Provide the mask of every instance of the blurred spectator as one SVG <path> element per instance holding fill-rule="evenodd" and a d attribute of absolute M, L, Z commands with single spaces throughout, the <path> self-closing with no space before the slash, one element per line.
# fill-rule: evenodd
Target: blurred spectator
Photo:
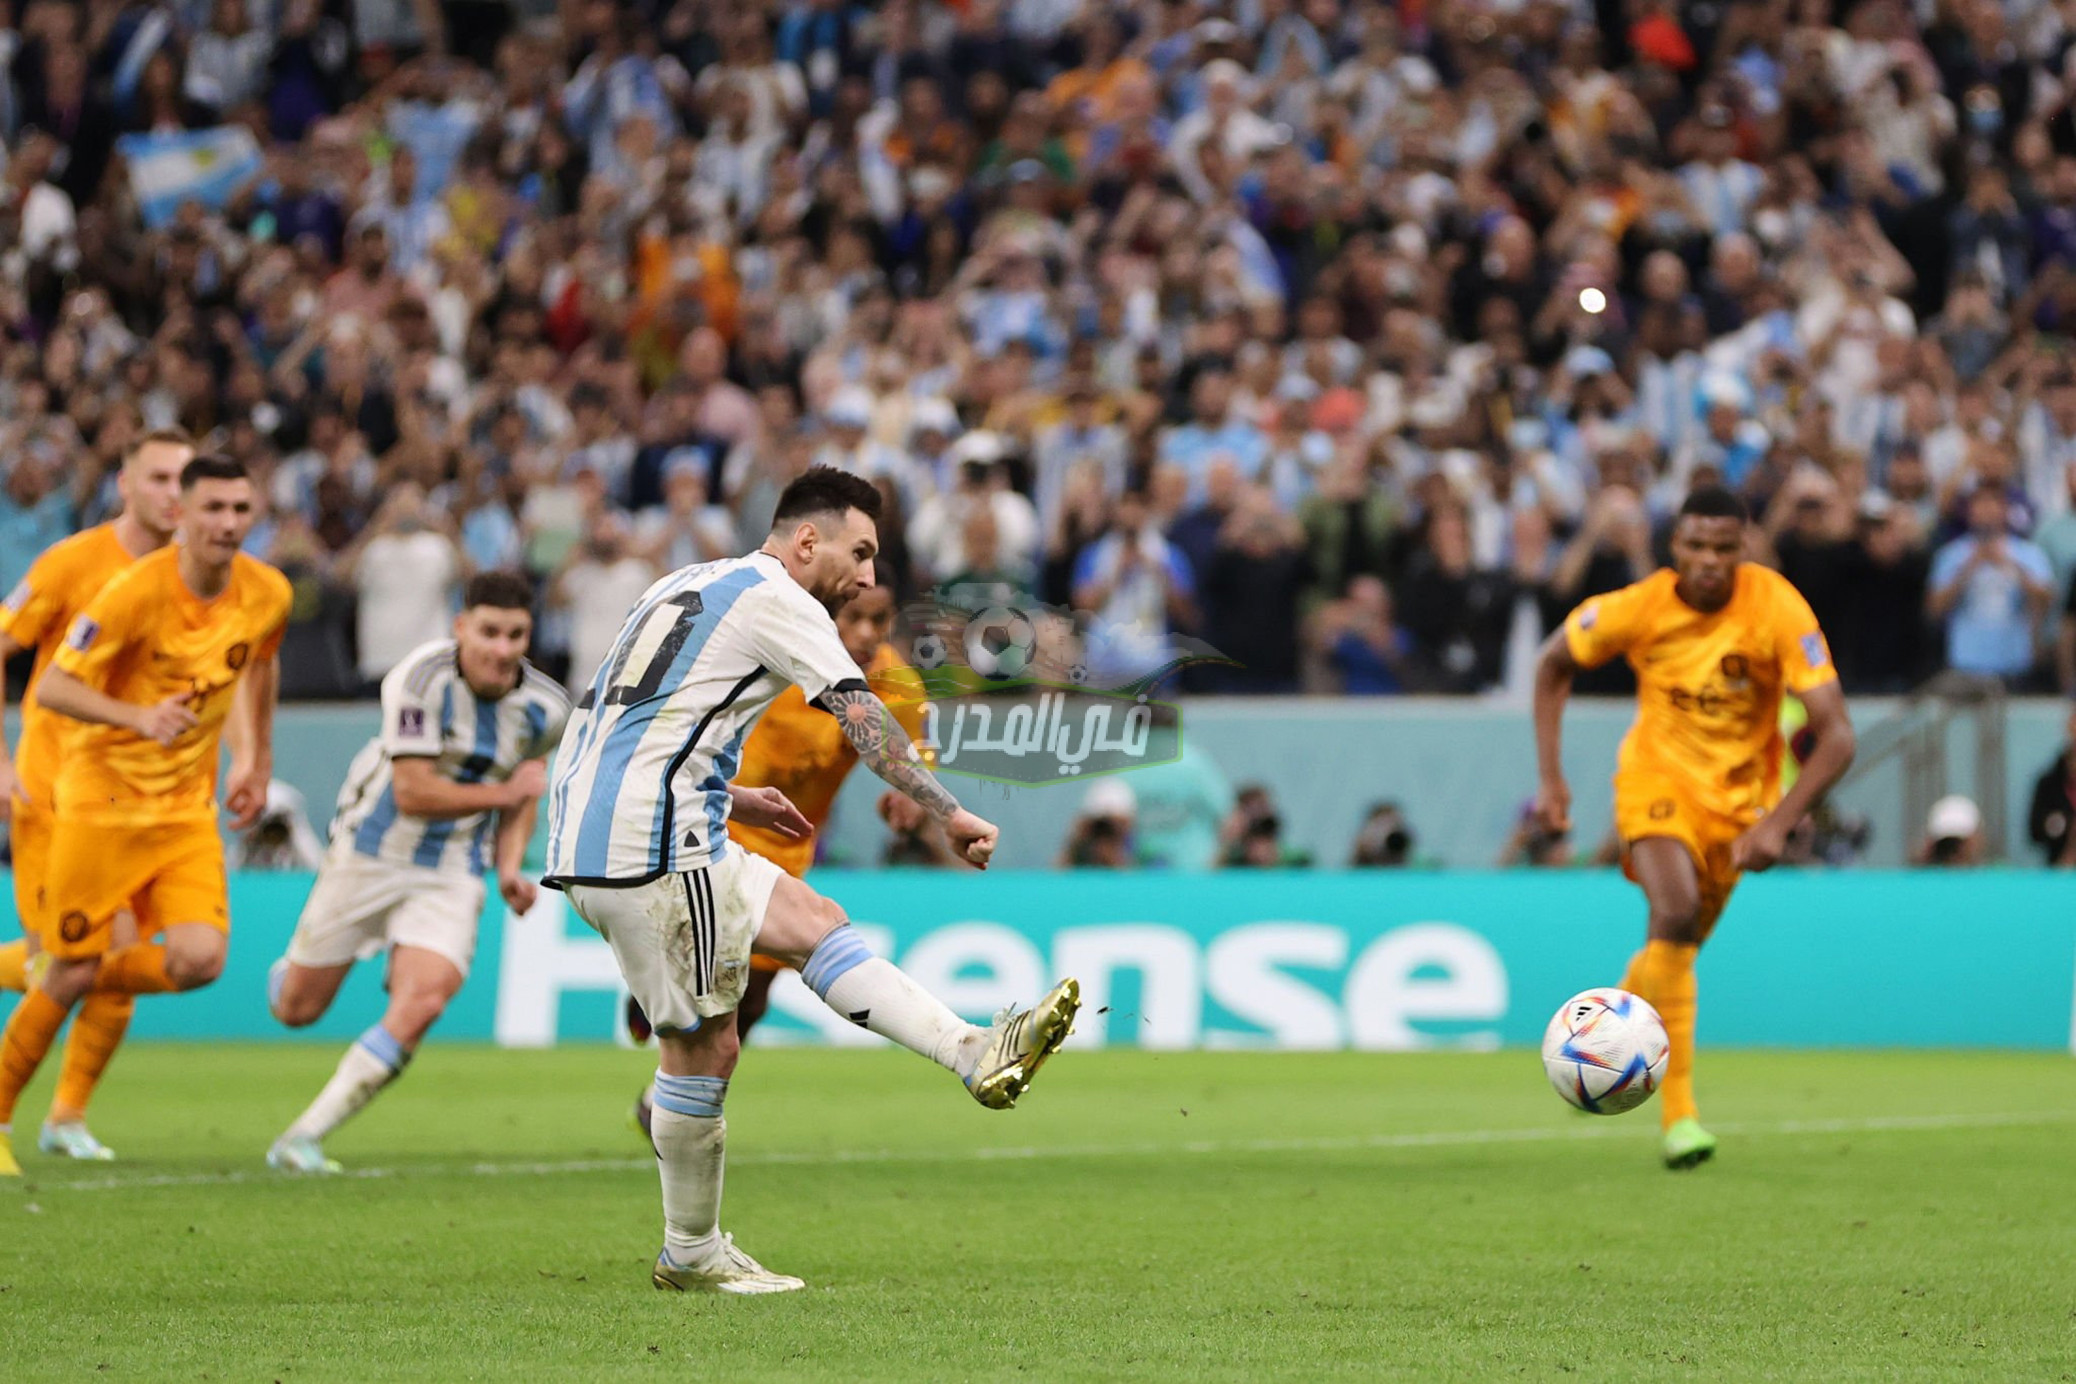
<path fill-rule="evenodd" d="M 1575 862 L 1569 831 L 1548 831 L 1541 825 L 1531 802 L 1523 805 L 1517 814 L 1514 829 L 1503 846 L 1495 863 L 1500 867 L 1562 868 Z"/>
<path fill-rule="evenodd" d="M 2076 868 L 2076 713 L 2071 714 L 2068 729 L 2068 743 L 2050 766 L 2035 779 L 2028 815 L 2029 838 L 2041 848 L 2044 864 L 2054 868 Z"/>
<path fill-rule="evenodd" d="M 659 573 L 650 562 L 633 552 L 627 521 L 615 512 L 602 511 L 590 522 L 583 544 L 572 550 L 567 564 L 552 580 L 547 598 L 567 619 L 570 666 L 566 682 L 572 696 L 581 696 L 610 650 L 624 620 Z"/>
<path fill-rule="evenodd" d="M 2023 686 L 2035 668 L 2037 636 L 2054 594 L 2049 585 L 2053 571 L 2046 557 L 2035 545 L 2008 532 L 2009 508 L 2002 490 L 1987 485 L 1973 491 L 1967 501 L 1968 533 L 1944 545 L 1935 555 L 1929 577 L 1928 611 L 1946 624 L 1948 666 L 1967 672 L 1998 677 Z"/>
<path fill-rule="evenodd" d="M 358 669 L 364 685 L 377 684 L 416 647 L 447 637 L 463 578 L 461 557 L 452 538 L 437 526 L 421 488 L 408 482 L 393 491 L 359 541 L 341 555 L 336 570 L 339 577 L 352 583 L 357 593 Z"/>
<path fill-rule="evenodd" d="M 1169 662 L 1171 630 L 1196 623 L 1196 581 L 1185 560 L 1154 527 L 1144 491 L 1128 491 L 1116 500 L 1108 533 L 1079 553 L 1073 573 L 1075 606 L 1094 615 L 1088 634 L 1087 664 L 1093 681 L 1102 686 L 1120 686 L 1162 668 Z"/>
<path fill-rule="evenodd" d="M 1349 695 L 1391 695 L 1406 692 L 1414 651 L 1413 637 L 1395 622 L 1393 601 L 1389 588 L 1380 577 L 1364 575 L 1349 580 L 1346 597 L 1320 608 L 1311 619 L 1311 642 L 1315 658 L 1330 681 L 1330 689 Z"/>
<path fill-rule="evenodd" d="M 1298 689 L 1298 651 L 1290 632 L 1297 627 L 1300 598 L 1311 576 L 1298 521 L 1277 508 L 1273 495 L 1263 486 L 1245 486 L 1221 528 L 1203 581 L 1204 633 L 1214 648 L 1239 666 L 1205 666 L 1204 690 L 1228 693 L 1295 693 Z"/>
<path fill-rule="evenodd" d="M 1131 869 L 1136 863 L 1132 839 L 1138 804 L 1132 789 L 1123 779 L 1113 776 L 1098 780 L 1085 794 L 1081 811 L 1070 828 L 1060 861 L 1062 868 Z"/>
<path fill-rule="evenodd" d="M 1414 863 L 1415 838 L 1400 806 L 1393 802 L 1380 802 L 1372 806 L 1358 831 L 1349 863 L 1354 867 L 1402 868 Z"/>
<path fill-rule="evenodd" d="M 1954 794 L 1942 798 L 1933 804 L 1928 815 L 1925 838 L 1913 855 L 1913 864 L 1934 867 L 1967 867 L 1981 864 L 1984 860 L 1980 810 L 1972 800 L 1962 795 Z"/>
<path fill-rule="evenodd" d="M 1420 543 L 1401 584 L 1398 601 L 1413 648 L 1414 675 L 1421 691 L 1469 692 L 1482 690 L 1498 682 L 1512 608 L 1512 589 L 1503 573 L 1479 570 L 1475 564 L 1467 513 L 1461 505 L 1445 504 L 1429 512 Z"/>

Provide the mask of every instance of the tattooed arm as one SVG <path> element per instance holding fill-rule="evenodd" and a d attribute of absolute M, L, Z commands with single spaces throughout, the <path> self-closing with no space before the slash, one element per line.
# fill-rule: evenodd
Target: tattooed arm
<path fill-rule="evenodd" d="M 962 807 L 951 794 L 922 763 L 911 739 L 881 699 L 862 683 L 850 682 L 828 689 L 816 703 L 837 718 L 840 727 L 866 767 L 921 806 L 933 818 L 942 823 L 953 848 L 971 862 L 984 868 L 996 845 L 999 829 Z"/>

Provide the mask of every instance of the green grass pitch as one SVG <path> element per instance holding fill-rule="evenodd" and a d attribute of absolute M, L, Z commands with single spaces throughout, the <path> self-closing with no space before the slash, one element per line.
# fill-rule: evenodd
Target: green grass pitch
<path fill-rule="evenodd" d="M 530 1053 L 437 1046 L 329 1148 L 360 1176 L 300 1182 L 266 1172 L 260 1153 L 330 1071 L 329 1048 L 158 1045 L 124 1053 L 97 1105 L 96 1128 L 125 1157 L 105 1167 L 61 1164 L 25 1149 L 26 1181 L 0 1190 L 0 1379 L 1047 1379 L 2068 1379 L 2076 1376 L 2076 1067 L 2060 1056 L 1702 1054 L 1703 1109 L 1724 1140 L 1715 1164 L 1678 1176 L 1655 1165 L 1655 1107 L 1612 1120 L 1565 1111 L 1527 1052 L 1469 1055 L 1064 1053 L 1014 1113 L 983 1112 L 944 1074 L 897 1052 L 750 1051 L 733 1083 L 725 1226 L 770 1266 L 808 1278 L 808 1292 L 749 1301 L 657 1294 L 646 1277 L 661 1232 L 654 1167 L 624 1119 L 648 1055 L 596 1048 Z M 48 1097 L 47 1076 L 23 1104 L 26 1145 Z"/>

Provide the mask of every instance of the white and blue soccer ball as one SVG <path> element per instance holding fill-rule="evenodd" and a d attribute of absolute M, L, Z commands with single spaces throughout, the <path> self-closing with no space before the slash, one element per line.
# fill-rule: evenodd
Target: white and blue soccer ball
<path fill-rule="evenodd" d="M 1611 1115 L 1625 1112 L 1646 1102 L 1661 1083 L 1668 1061 L 1669 1043 L 1661 1018 L 1652 1006 L 1632 993 L 1611 987 L 1588 990 L 1572 997 L 1559 1008 L 1546 1029 L 1542 1047 L 1543 1063 L 1551 1084 L 1566 1101 L 1588 1113 Z"/>

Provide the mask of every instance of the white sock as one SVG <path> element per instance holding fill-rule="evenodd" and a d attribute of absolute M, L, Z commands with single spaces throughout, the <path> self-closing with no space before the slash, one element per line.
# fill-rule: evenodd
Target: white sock
<path fill-rule="evenodd" d="M 377 1093 L 397 1077 L 410 1057 L 380 1023 L 367 1030 L 344 1054 L 334 1074 L 318 1096 L 288 1130 L 284 1137 L 322 1139 L 365 1106 Z"/>
<path fill-rule="evenodd" d="M 967 1023 L 890 962 L 873 956 L 862 938 L 847 924 L 830 932 L 810 955 L 801 971 L 803 981 L 830 1007 L 853 1022 L 951 1070 L 963 1078 L 971 1073 L 985 1043 L 985 1030 Z"/>
<path fill-rule="evenodd" d="M 684 1267 L 702 1258 L 717 1240 L 725 1155 L 726 1124 L 722 1109 L 728 1083 L 725 1078 L 702 1076 L 672 1076 L 658 1071 L 654 1086 L 651 1138 L 658 1155 L 665 1220 L 664 1252 L 671 1262 Z"/>

